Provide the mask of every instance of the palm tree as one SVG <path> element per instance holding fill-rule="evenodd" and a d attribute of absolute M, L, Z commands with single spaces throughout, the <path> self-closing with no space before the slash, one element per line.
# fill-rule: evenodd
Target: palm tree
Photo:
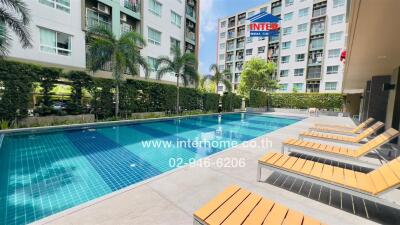
<path fill-rule="evenodd" d="M 111 63 L 112 73 L 116 83 L 116 97 L 115 116 L 118 117 L 119 113 L 119 88 L 124 74 L 129 73 L 134 76 L 138 76 L 140 73 L 140 66 L 144 69 L 147 79 L 148 75 L 148 66 L 145 58 L 140 55 L 140 46 L 145 46 L 146 42 L 141 35 L 133 31 L 123 33 L 118 39 L 110 30 L 109 30 L 102 26 L 98 26 L 89 30 L 88 35 L 89 40 L 88 59 L 89 69 L 94 72 L 99 70 L 108 63 Z"/>
<path fill-rule="evenodd" d="M 30 22 L 30 17 L 28 8 L 26 7 L 26 3 L 21 0 L 0 0 L 0 57 L 5 56 L 8 52 L 9 43 L 11 39 L 6 28 L 10 28 L 19 38 L 23 48 L 27 48 L 32 46 L 30 33 L 28 29 L 28 26 Z"/>
<path fill-rule="evenodd" d="M 213 75 L 207 75 L 203 77 L 203 81 L 208 79 L 212 81 L 216 84 L 217 87 L 217 89 L 219 84 L 223 84 L 229 93 L 232 91 L 232 82 L 231 84 L 232 75 L 230 71 L 228 70 L 220 71 L 217 64 L 212 64 L 210 67 L 210 71 L 213 72 Z"/>
<path fill-rule="evenodd" d="M 157 79 L 161 79 L 163 75 L 168 74 L 166 73 L 171 73 L 175 75 L 177 79 L 177 97 L 176 112 L 179 113 L 179 83 L 182 78 L 185 87 L 189 85 L 189 84 L 193 84 L 197 86 L 199 82 L 199 76 L 197 72 L 197 59 L 193 53 L 186 53 L 182 54 L 180 47 L 175 46 L 172 50 L 172 56 L 174 57 L 170 58 L 166 56 L 162 56 L 158 58 L 156 68 L 157 66 Z"/>

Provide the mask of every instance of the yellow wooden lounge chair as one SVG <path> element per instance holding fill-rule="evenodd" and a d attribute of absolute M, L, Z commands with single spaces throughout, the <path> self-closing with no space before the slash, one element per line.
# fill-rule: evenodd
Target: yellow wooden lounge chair
<path fill-rule="evenodd" d="M 341 134 L 350 134 L 348 135 L 356 134 L 360 132 L 367 127 L 375 120 L 372 118 L 367 119 L 367 120 L 355 127 L 345 126 L 332 125 L 324 124 L 315 124 L 315 126 L 311 128 L 310 127 L 310 131 L 315 131 L 332 133 Z"/>
<path fill-rule="evenodd" d="M 313 156 L 326 158 L 330 158 L 332 157 L 340 159 L 340 161 L 348 163 L 352 163 L 361 164 L 370 168 L 371 164 L 359 160 L 361 157 L 366 155 L 366 154 L 375 150 L 384 144 L 399 136 L 400 136 L 400 132 L 392 128 L 390 128 L 383 133 L 357 148 L 348 148 L 337 146 L 318 143 L 295 139 L 288 139 L 283 142 L 282 149 L 283 154 L 286 149 L 290 152 L 294 152 Z"/>
<path fill-rule="evenodd" d="M 271 152 L 259 159 L 258 163 L 257 180 L 261 181 L 261 169 L 265 168 L 314 183 L 352 195 L 398 209 L 400 209 L 400 205 L 390 199 L 384 198 L 383 197 L 386 193 L 395 189 L 400 186 L 400 157 L 393 160 L 368 173 L 364 173 L 312 161 L 290 156 L 284 154 Z"/>
<path fill-rule="evenodd" d="M 346 136 L 333 134 L 317 132 L 313 131 L 306 131 L 299 134 L 300 139 L 306 138 L 321 139 L 319 140 L 347 143 L 359 143 L 364 139 L 375 133 L 381 128 L 385 125 L 381 122 L 378 122 L 373 125 L 365 130 L 361 133 L 356 136 Z"/>
<path fill-rule="evenodd" d="M 252 225 L 271 224 L 294 225 L 320 225 L 320 222 L 297 211 L 289 209 L 282 205 L 266 199 L 261 196 L 234 185 L 229 187 L 201 208 L 194 213 L 194 224 L 209 225 Z"/>

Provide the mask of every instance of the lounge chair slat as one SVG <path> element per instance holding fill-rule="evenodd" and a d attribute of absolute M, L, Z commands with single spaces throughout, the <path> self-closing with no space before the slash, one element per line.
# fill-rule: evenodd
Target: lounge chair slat
<path fill-rule="evenodd" d="M 301 173 L 303 173 L 309 175 L 312 170 L 315 163 L 314 161 L 308 160 L 307 160 L 304 165 L 302 169 L 301 168 Z"/>
<path fill-rule="evenodd" d="M 292 167 L 291 169 L 295 171 L 301 171 L 301 170 L 303 167 L 306 161 L 307 160 L 305 160 L 301 158 L 300 157 Z"/>
<path fill-rule="evenodd" d="M 315 163 L 312 170 L 311 169 L 310 175 L 318 178 L 320 177 L 322 172 L 323 168 L 324 165 L 320 163 L 316 162 Z"/>
<path fill-rule="evenodd" d="M 397 160 L 392 160 L 392 161 L 388 163 L 388 165 L 391 169 L 396 175 L 400 180 L 400 160 L 396 159 Z"/>
<path fill-rule="evenodd" d="M 328 180 L 326 181 L 330 181 L 332 180 L 333 172 L 333 166 L 328 165 L 324 165 L 323 168 L 322 173 L 321 171 L 321 176 L 319 176 L 323 179 Z"/>
<path fill-rule="evenodd" d="M 282 224 L 283 221 L 288 211 L 288 208 L 284 206 L 277 203 L 275 203 L 275 204 L 271 211 L 267 216 L 263 223 L 263 224 L 268 225 Z"/>
<path fill-rule="evenodd" d="M 334 167 L 333 171 L 332 180 L 333 181 L 344 185 L 344 169 L 339 167 Z"/>
<path fill-rule="evenodd" d="M 363 173 L 357 172 L 355 172 L 358 188 L 362 190 L 371 194 L 375 193 L 376 192 L 376 188 L 375 188 L 374 184 L 368 175 Z"/>
<path fill-rule="evenodd" d="M 368 174 L 369 178 L 371 179 L 374 184 L 376 191 L 374 194 L 375 194 L 384 190 L 387 189 L 388 185 L 385 180 L 381 173 L 380 174 L 379 170 L 374 170 L 374 171 Z"/>
<path fill-rule="evenodd" d="M 260 201 L 263 198 L 259 195 L 254 193 L 251 193 L 239 206 L 222 224 L 225 225 L 241 225 L 247 217 Z"/>
<path fill-rule="evenodd" d="M 282 225 L 302 225 L 304 215 L 294 210 L 289 210 L 284 221 Z"/>
<path fill-rule="evenodd" d="M 292 168 L 292 167 L 298 159 L 299 158 L 294 157 L 290 157 L 282 167 L 287 168 L 285 169 L 289 169 Z"/>
<path fill-rule="evenodd" d="M 268 153 L 261 158 L 260 161 L 266 162 L 264 161 L 266 161 L 275 155 L 275 153 L 274 152 L 270 152 Z"/>
<path fill-rule="evenodd" d="M 304 216 L 303 223 L 303 225 L 319 225 L 322 224 L 318 221 L 310 217 L 306 216 Z"/>
<path fill-rule="evenodd" d="M 344 171 L 344 175 L 345 181 L 344 179 L 345 186 L 347 186 L 351 188 L 357 189 L 358 187 L 356 176 L 354 171 L 346 169 Z"/>
<path fill-rule="evenodd" d="M 206 219 L 204 220 L 209 224 L 220 224 L 238 207 L 250 194 L 250 192 L 246 190 L 242 189 L 238 191 L 222 205 L 215 211 Z"/>
<path fill-rule="evenodd" d="M 274 164 L 279 167 L 280 167 L 284 164 L 286 163 L 286 162 L 290 157 L 286 155 L 284 155 Z"/>
<path fill-rule="evenodd" d="M 243 225 L 255 225 L 262 224 L 265 219 L 271 210 L 275 203 L 267 199 L 262 199 L 259 203 L 250 214 L 246 220 L 244 221 Z"/>
<path fill-rule="evenodd" d="M 208 217 L 216 210 L 225 202 L 230 198 L 238 191 L 239 191 L 240 187 L 234 185 L 227 188 L 221 193 L 208 203 L 194 213 L 195 216 L 202 220 L 204 220 Z"/>

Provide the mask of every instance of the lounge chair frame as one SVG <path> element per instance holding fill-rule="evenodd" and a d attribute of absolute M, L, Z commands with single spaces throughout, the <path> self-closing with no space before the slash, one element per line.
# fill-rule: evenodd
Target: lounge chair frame
<path fill-rule="evenodd" d="M 317 179 L 293 172 L 271 166 L 258 162 L 257 175 L 257 182 L 261 182 L 262 169 L 265 168 L 269 170 L 283 174 L 289 176 L 303 180 L 323 186 L 332 189 L 362 198 L 374 202 L 390 207 L 397 209 L 400 209 L 400 205 L 395 202 L 392 202 L 387 199 L 379 198 L 378 196 L 383 196 L 389 192 L 397 189 L 400 185 L 397 185 L 381 193 L 377 196 L 371 195 L 367 193 L 334 184 L 327 181 L 322 181 Z"/>

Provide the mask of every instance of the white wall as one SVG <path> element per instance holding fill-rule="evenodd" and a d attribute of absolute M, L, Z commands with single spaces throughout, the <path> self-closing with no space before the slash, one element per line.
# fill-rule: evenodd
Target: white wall
<path fill-rule="evenodd" d="M 158 58 L 160 56 L 166 56 L 173 57 L 170 53 L 170 38 L 172 37 L 176 39 L 181 41 L 181 49 L 184 53 L 184 47 L 185 41 L 184 37 L 185 27 L 185 0 L 183 0 L 180 2 L 176 0 L 159 0 L 160 3 L 162 3 L 162 11 L 161 16 L 158 16 L 149 11 L 149 0 L 144 0 L 146 1 L 142 1 L 144 9 L 143 10 L 143 35 L 146 41 L 148 42 L 147 45 L 142 51 L 143 56 L 147 58 L 148 57 Z M 152 44 L 147 41 L 148 37 L 148 27 L 150 27 L 161 32 L 161 45 L 156 45 Z M 175 25 L 171 23 L 171 10 L 178 14 L 182 17 L 181 23 L 181 27 L 179 28 Z M 176 77 L 171 74 L 165 74 L 162 79 L 168 81 L 176 81 Z M 153 72 L 150 75 L 151 78 L 155 78 L 157 73 Z M 141 76 L 144 76 L 143 70 Z"/>
<path fill-rule="evenodd" d="M 70 13 L 67 13 L 58 9 L 42 4 L 37 0 L 28 0 L 30 1 L 25 1 L 31 12 L 31 20 L 30 29 L 32 37 L 33 48 L 27 49 L 23 49 L 19 43 L 19 40 L 13 33 L 12 38 L 13 40 L 11 45 L 9 57 L 14 58 L 18 58 L 24 60 L 31 60 L 40 63 L 46 63 L 64 67 L 85 68 L 86 63 L 85 60 L 85 35 L 81 27 L 81 1 L 71 0 L 71 4 Z M 60 32 L 72 35 L 71 39 L 72 41 L 71 48 L 72 52 L 70 56 L 65 56 L 47 53 L 40 51 L 40 38 L 39 27 L 41 27 Z"/>

